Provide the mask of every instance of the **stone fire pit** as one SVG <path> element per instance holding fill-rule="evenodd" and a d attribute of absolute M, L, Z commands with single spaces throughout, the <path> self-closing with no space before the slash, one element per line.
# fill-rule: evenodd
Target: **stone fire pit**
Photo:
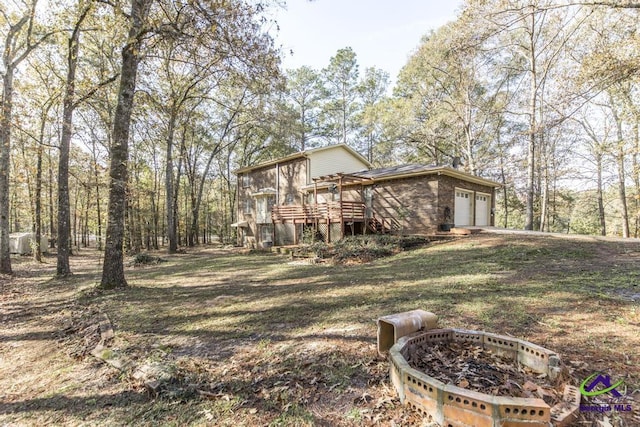
<path fill-rule="evenodd" d="M 547 375 L 550 380 L 556 380 L 562 371 L 560 358 L 556 353 L 526 341 L 485 332 L 457 329 L 435 329 L 434 314 L 420 310 L 383 317 L 378 320 L 378 349 L 381 354 L 388 352 L 390 364 L 390 378 L 402 402 L 425 416 L 431 416 L 435 422 L 448 427 L 532 427 L 567 426 L 573 421 L 579 408 L 580 394 L 576 387 L 565 385 L 563 401 L 552 408 L 544 400 L 536 398 L 521 398 L 486 394 L 444 383 L 410 366 L 407 361 L 409 350 L 414 347 L 457 342 L 470 343 L 529 368 L 534 372 Z M 416 332 L 399 337 L 411 328 L 410 324 L 417 326 Z M 395 342 L 392 347 L 388 347 L 391 341 Z"/>

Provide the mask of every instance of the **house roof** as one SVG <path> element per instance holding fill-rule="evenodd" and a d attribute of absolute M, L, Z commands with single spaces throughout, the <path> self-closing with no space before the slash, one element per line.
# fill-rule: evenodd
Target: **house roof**
<path fill-rule="evenodd" d="M 318 178 L 319 184 L 323 185 L 322 181 L 329 181 L 336 180 L 341 175 L 345 178 L 343 185 L 347 185 L 371 183 L 381 181 L 436 174 L 440 174 L 483 185 L 496 188 L 503 186 L 500 183 L 461 171 L 447 166 L 443 166 L 412 164 L 395 166 L 354 172 L 349 174 L 339 174 L 334 176 L 326 176 Z"/>
<path fill-rule="evenodd" d="M 393 176 L 420 173 L 425 173 L 437 167 L 430 165 L 410 164 L 400 165 L 389 167 L 367 170 L 359 171 L 352 174 L 353 175 L 365 178 L 373 179 L 393 177 Z"/>
<path fill-rule="evenodd" d="M 391 167 L 368 170 L 364 170 L 360 172 L 353 173 L 352 175 L 363 177 L 375 181 L 406 178 L 416 176 L 440 174 L 483 185 L 496 188 L 503 186 L 500 183 L 468 173 L 459 170 L 448 166 L 423 165 L 417 164 L 410 164 Z"/>
<path fill-rule="evenodd" d="M 303 151 L 291 154 L 291 155 L 271 160 L 254 165 L 242 167 L 232 172 L 236 175 L 258 169 L 271 166 L 300 158 L 305 158 L 314 153 L 318 153 L 318 152 L 340 148 L 345 150 L 371 168 L 371 163 L 354 149 L 345 144 L 341 143 L 342 144 L 337 144 Z"/>

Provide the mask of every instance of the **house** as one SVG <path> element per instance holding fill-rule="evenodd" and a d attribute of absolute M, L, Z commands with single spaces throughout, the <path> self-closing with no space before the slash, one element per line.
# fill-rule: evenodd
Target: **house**
<path fill-rule="evenodd" d="M 331 243 L 347 235 L 369 233 L 431 234 L 446 226 L 480 226 L 493 225 L 494 191 L 501 184 L 445 166 L 405 165 L 376 169 L 363 157 L 344 143 L 300 152 L 286 157 L 255 165 L 241 168 L 235 171 L 238 178 L 238 221 L 234 224 L 238 229 L 238 242 L 247 247 L 260 248 L 299 244 L 307 233 Z"/>

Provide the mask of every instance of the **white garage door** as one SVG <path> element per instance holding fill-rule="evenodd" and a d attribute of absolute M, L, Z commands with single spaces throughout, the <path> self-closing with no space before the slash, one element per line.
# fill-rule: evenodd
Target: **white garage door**
<path fill-rule="evenodd" d="M 475 200 L 476 220 L 476 226 L 485 226 L 489 225 L 489 216 L 490 196 L 483 194 L 476 194 Z"/>
<path fill-rule="evenodd" d="M 456 190 L 455 200 L 455 204 L 454 223 L 456 227 L 471 225 L 471 207 L 472 197 L 471 193 L 464 191 L 460 190 Z"/>

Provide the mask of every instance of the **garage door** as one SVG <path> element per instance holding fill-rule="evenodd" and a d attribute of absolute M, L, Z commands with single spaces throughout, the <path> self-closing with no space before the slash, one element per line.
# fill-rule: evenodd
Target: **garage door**
<path fill-rule="evenodd" d="M 472 193 L 460 190 L 456 190 L 455 204 L 454 223 L 456 227 L 462 226 L 471 225 L 471 212 Z"/>
<path fill-rule="evenodd" d="M 476 194 L 475 201 L 475 208 L 476 226 L 485 226 L 489 225 L 489 216 L 490 196 L 483 194 Z"/>

